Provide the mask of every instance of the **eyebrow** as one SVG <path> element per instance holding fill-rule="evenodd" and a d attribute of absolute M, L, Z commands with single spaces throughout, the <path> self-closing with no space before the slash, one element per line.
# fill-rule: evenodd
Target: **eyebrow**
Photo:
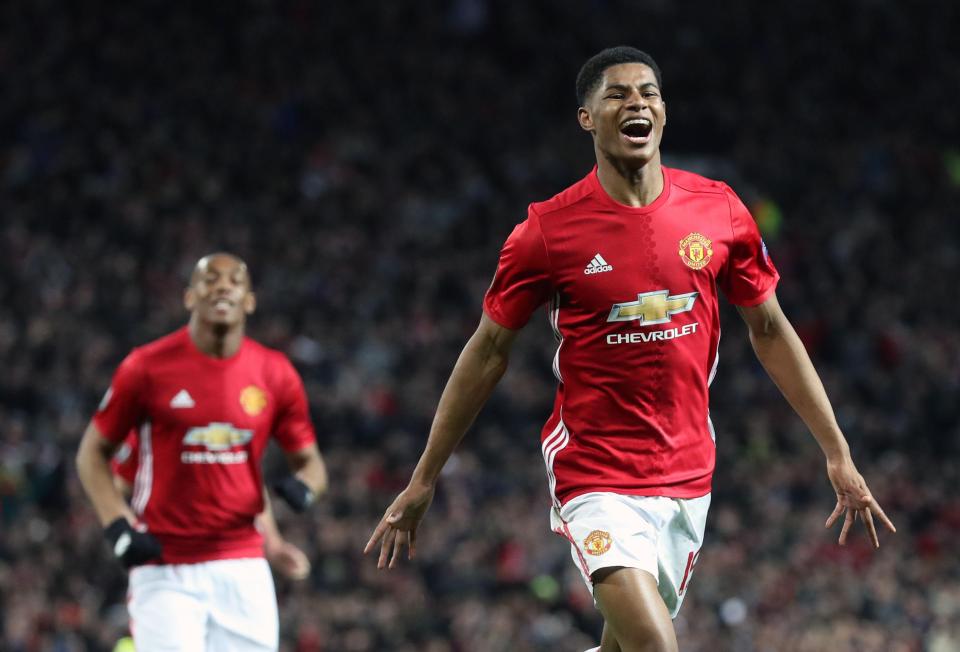
<path fill-rule="evenodd" d="M 616 83 L 612 83 L 605 87 L 604 91 L 615 90 L 629 90 L 630 86 L 628 84 Z M 640 85 L 640 90 L 646 90 L 652 88 L 659 90 L 659 88 L 655 82 L 646 82 Z"/>

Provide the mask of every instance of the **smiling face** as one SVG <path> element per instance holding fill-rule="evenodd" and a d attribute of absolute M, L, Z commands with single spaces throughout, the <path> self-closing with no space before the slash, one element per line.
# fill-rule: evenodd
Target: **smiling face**
<path fill-rule="evenodd" d="M 593 135 L 597 155 L 637 168 L 654 159 L 659 160 L 659 148 L 666 119 L 666 108 L 654 71 L 644 63 L 626 63 L 612 66 L 604 70 L 600 83 L 586 98 L 585 106 L 579 108 L 578 117 L 581 127 Z"/>
<path fill-rule="evenodd" d="M 184 306 L 201 321 L 211 325 L 225 327 L 242 326 L 245 322 L 246 316 L 253 313 L 256 305 L 246 264 L 241 260 L 229 254 L 213 254 L 199 260 L 191 276 L 190 286 L 186 290 L 184 297 Z"/>

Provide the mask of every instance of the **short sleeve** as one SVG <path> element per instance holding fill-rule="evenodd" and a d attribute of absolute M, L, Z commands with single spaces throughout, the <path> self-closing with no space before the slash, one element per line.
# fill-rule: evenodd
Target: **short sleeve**
<path fill-rule="evenodd" d="M 146 376 L 140 357 L 135 350 L 124 359 L 115 372 L 112 382 L 104 396 L 93 418 L 93 422 L 105 438 L 116 443 L 121 442 L 131 431 L 138 428 L 144 416 L 143 399 L 145 394 Z"/>
<path fill-rule="evenodd" d="M 517 225 L 503 246 L 495 276 L 484 298 L 483 307 L 488 316 L 503 327 L 515 330 L 523 327 L 535 310 L 549 299 L 552 289 L 549 260 L 539 224 L 539 217 L 530 206 L 527 220 Z"/>
<path fill-rule="evenodd" d="M 138 466 L 139 441 L 136 431 L 131 431 L 126 438 L 111 460 L 110 464 L 113 474 L 121 478 L 131 485 L 134 483 Z"/>
<path fill-rule="evenodd" d="M 726 192 L 730 211 L 733 239 L 727 264 L 718 280 L 721 288 L 731 303 L 741 306 L 750 307 L 761 304 L 772 295 L 776 288 L 779 278 L 779 274 L 772 261 L 753 218 L 744 204 L 732 190 L 727 187 Z"/>
<path fill-rule="evenodd" d="M 315 432 L 309 413 L 309 408 L 302 380 L 290 361 L 285 356 L 280 356 L 281 371 L 277 391 L 278 407 L 272 434 L 284 450 L 290 452 L 304 448 L 316 441 Z"/>

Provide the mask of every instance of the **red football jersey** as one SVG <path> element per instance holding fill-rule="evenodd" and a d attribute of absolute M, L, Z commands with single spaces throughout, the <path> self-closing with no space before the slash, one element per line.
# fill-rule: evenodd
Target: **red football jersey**
<path fill-rule="evenodd" d="M 517 226 L 503 247 L 497 271 L 483 302 L 487 316 L 510 330 L 522 327 L 537 307 L 549 301 L 549 319 L 559 343 L 552 367 L 559 382 L 554 409 L 542 432 L 542 447 L 552 496 L 557 506 L 580 494 L 596 491 L 689 498 L 708 494 L 715 462 L 714 432 L 709 419 L 708 387 L 716 370 L 720 332 L 718 286 L 733 304 L 758 306 L 774 292 L 779 277 L 747 209 L 727 185 L 687 172 L 663 167 L 664 191 L 651 205 L 634 209 L 616 202 L 601 187 L 595 169 L 583 179 L 546 202 L 530 204 L 527 220 Z"/>
<path fill-rule="evenodd" d="M 131 505 L 141 520 L 163 545 L 162 564 L 262 556 L 262 538 L 254 526 L 254 517 L 263 509 L 261 459 L 270 435 L 286 450 L 295 451 L 313 443 L 315 438 L 302 381 L 286 356 L 245 337 L 237 353 L 228 359 L 212 358 L 197 350 L 186 327 L 144 346 L 134 349 L 120 365 L 93 421 L 106 438 L 120 443 L 133 428 L 138 431 L 138 454 Z"/>

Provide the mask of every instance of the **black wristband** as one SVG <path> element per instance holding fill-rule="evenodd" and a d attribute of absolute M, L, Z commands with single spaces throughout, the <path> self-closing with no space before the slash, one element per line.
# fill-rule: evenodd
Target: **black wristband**
<path fill-rule="evenodd" d="M 294 475 L 288 475 L 273 482 L 272 486 L 274 490 L 296 513 L 303 513 L 315 498 L 314 494 L 307 485 Z"/>
<path fill-rule="evenodd" d="M 118 517 L 104 529 L 104 535 L 111 547 L 112 553 L 127 569 L 144 563 L 160 556 L 162 551 L 159 543 L 151 534 L 134 529 L 125 517 Z"/>

